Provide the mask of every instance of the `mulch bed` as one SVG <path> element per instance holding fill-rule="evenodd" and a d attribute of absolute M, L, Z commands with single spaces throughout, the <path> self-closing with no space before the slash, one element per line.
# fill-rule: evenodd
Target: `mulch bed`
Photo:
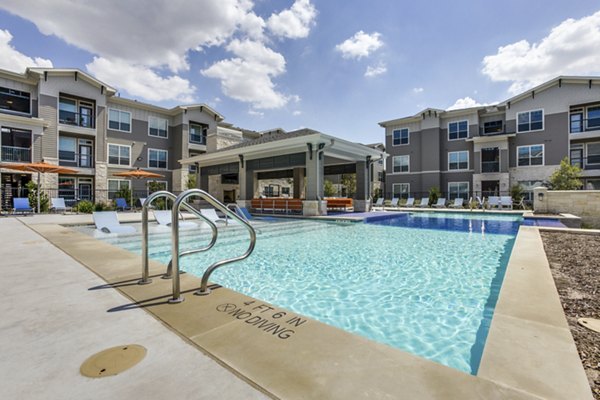
<path fill-rule="evenodd" d="M 583 317 L 600 318 L 600 235 L 575 234 L 558 232 L 541 232 L 545 249 L 550 266 L 570 328 L 594 395 L 595 399 L 600 400 L 600 334 L 579 325 L 576 320 Z"/>

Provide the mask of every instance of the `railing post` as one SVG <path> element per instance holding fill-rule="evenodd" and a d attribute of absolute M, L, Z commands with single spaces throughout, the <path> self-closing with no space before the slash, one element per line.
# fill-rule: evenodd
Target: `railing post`
<path fill-rule="evenodd" d="M 173 272 L 173 292 L 172 297 L 169 301 L 169 303 L 181 303 L 184 299 L 180 292 L 180 279 L 179 272 L 180 274 L 179 257 L 179 225 L 178 214 L 182 196 L 180 194 L 175 202 L 171 211 L 172 215 L 171 225 L 172 227 L 172 260 L 171 260 Z"/>

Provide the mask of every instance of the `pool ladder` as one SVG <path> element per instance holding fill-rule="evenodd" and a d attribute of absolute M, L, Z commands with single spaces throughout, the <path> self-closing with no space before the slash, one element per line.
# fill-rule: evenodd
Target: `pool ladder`
<path fill-rule="evenodd" d="M 171 278 L 173 283 L 172 297 L 168 303 L 181 303 L 185 298 L 181 295 L 180 282 L 180 257 L 207 251 L 216 244 L 218 236 L 218 230 L 215 224 L 200 212 L 185 201 L 192 197 L 199 197 L 206 201 L 220 211 L 224 213 L 226 217 L 238 222 L 248 230 L 250 238 L 250 242 L 247 249 L 242 255 L 218 261 L 209 266 L 203 275 L 200 289 L 194 293 L 200 295 L 208 295 L 210 291 L 208 284 L 209 277 L 216 269 L 224 265 L 243 260 L 251 255 L 254 249 L 256 241 L 256 233 L 254 229 L 246 220 L 208 193 L 200 189 L 190 189 L 177 196 L 167 191 L 160 191 L 152 193 L 145 201 L 142 208 L 142 278 L 137 282 L 141 285 L 153 282 L 149 277 L 148 224 L 148 212 L 152 204 L 156 199 L 163 198 L 172 200 L 174 204 L 171 211 L 171 228 L 172 256 L 166 273 L 162 278 Z M 212 231 L 211 241 L 204 247 L 181 252 L 179 248 L 179 216 L 181 207 L 190 212 L 208 224 Z"/>

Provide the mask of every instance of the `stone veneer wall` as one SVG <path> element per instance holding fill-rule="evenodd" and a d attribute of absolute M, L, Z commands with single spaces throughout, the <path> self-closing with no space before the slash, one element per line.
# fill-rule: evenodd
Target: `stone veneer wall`
<path fill-rule="evenodd" d="M 569 213 L 581 217 L 583 223 L 587 224 L 595 228 L 600 228 L 600 190 L 551 191 L 546 188 L 534 188 L 534 212 Z M 544 199 L 540 201 L 539 196 L 540 192 L 544 194 Z"/>

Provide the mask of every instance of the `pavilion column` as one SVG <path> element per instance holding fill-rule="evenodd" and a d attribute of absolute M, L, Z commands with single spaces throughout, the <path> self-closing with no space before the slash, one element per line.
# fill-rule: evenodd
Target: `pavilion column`
<path fill-rule="evenodd" d="M 196 187 L 207 192 L 209 192 L 208 176 L 206 173 L 202 173 L 202 168 L 198 168 L 198 171 L 196 177 Z"/>
<path fill-rule="evenodd" d="M 317 145 L 309 145 L 306 154 L 306 187 L 305 200 L 303 203 L 303 214 L 307 216 L 327 215 L 326 201 L 322 200 L 324 193 L 323 189 L 324 175 L 324 158 Z"/>
<path fill-rule="evenodd" d="M 303 193 L 304 187 L 304 168 L 302 167 L 297 168 L 299 167 L 293 169 L 293 197 L 297 199 L 300 199 L 304 197 L 302 191 Z"/>
<path fill-rule="evenodd" d="M 241 207 L 245 207 L 247 208 L 251 207 L 251 200 L 253 199 L 255 190 L 254 189 L 254 174 L 252 170 L 248 170 L 245 160 L 241 159 L 239 165 L 238 175 L 239 187 L 239 195 L 237 200 L 237 204 Z"/>
<path fill-rule="evenodd" d="M 371 206 L 369 189 L 370 185 L 370 160 L 368 159 L 365 161 L 360 161 L 356 162 L 356 192 L 353 204 L 355 212 L 365 212 L 370 211 L 370 206 Z"/>

